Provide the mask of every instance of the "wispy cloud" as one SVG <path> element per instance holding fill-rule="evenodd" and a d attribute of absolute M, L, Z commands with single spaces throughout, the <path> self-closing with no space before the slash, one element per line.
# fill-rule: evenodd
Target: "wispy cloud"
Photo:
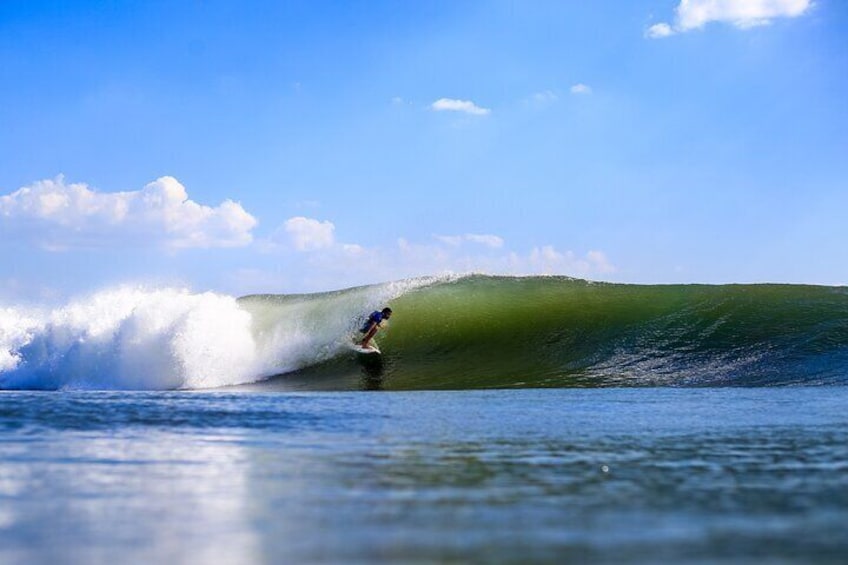
<path fill-rule="evenodd" d="M 587 276 L 613 273 L 616 269 L 603 252 L 595 250 L 590 251 L 581 256 L 571 251 L 562 252 L 549 245 L 537 247 L 532 250 L 527 261 L 530 272 L 542 272 L 548 274 L 553 274 L 564 271 L 570 274 L 575 274 L 579 276 Z"/>
<path fill-rule="evenodd" d="M 501 237 L 489 234 L 465 234 L 453 236 L 435 236 L 437 240 L 450 246 L 457 247 L 467 242 L 478 244 L 495 249 L 503 247 L 504 241 Z"/>
<path fill-rule="evenodd" d="M 442 98 L 432 103 L 431 108 L 435 111 L 449 111 L 466 113 L 472 115 L 482 116 L 490 114 L 492 110 L 481 107 L 471 101 L 452 99 L 446 98 Z"/>
<path fill-rule="evenodd" d="M 534 93 L 524 98 L 521 102 L 524 107 L 527 108 L 539 110 L 545 109 L 555 104 L 559 99 L 559 95 L 554 91 L 549 89 Z"/>
<path fill-rule="evenodd" d="M 558 95 L 551 90 L 547 90 L 535 93 L 531 96 L 531 100 L 539 104 L 546 104 L 556 102 L 558 99 Z"/>
<path fill-rule="evenodd" d="M 673 26 L 665 22 L 654 24 L 644 32 L 647 38 L 663 38 L 678 33 L 682 33 L 701 28 L 711 22 L 719 22 L 728 23 L 742 29 L 769 24 L 776 18 L 793 18 L 804 14 L 812 5 L 811 0 L 681 0 L 675 11 L 675 18 Z"/>
<path fill-rule="evenodd" d="M 381 248 L 365 250 L 364 254 L 351 258 L 344 270 L 345 276 L 352 276 L 359 270 L 365 276 L 378 277 L 368 282 L 420 276 L 465 273 L 483 273 L 497 275 L 564 275 L 588 278 L 597 278 L 613 273 L 616 269 L 603 252 L 596 251 L 580 254 L 570 250 L 562 250 L 550 245 L 538 246 L 525 251 L 509 249 L 504 242 L 502 247 L 477 248 L 454 245 L 440 241 L 436 243 L 422 243 L 400 238 L 394 248 Z M 337 269 L 345 262 L 341 261 L 331 265 Z M 369 258 L 365 263 L 362 258 Z M 368 271 L 362 272 L 364 266 Z"/>
<path fill-rule="evenodd" d="M 437 235 L 423 242 L 400 238 L 393 244 L 372 247 L 337 241 L 332 222 L 299 217 L 290 219 L 281 227 L 273 244 L 265 246 L 265 251 L 279 253 L 287 271 L 296 272 L 300 290 L 330 289 L 420 276 L 467 273 L 480 273 L 514 275 L 528 275 L 545 274 L 596 278 L 615 272 L 615 268 L 602 251 L 590 251 L 582 254 L 548 245 L 539 246 L 521 251 L 510 249 L 504 239 L 497 235 L 468 233 L 459 235 Z M 262 272 L 254 273 L 258 285 L 264 280 Z"/>
<path fill-rule="evenodd" d="M 590 95 L 593 91 L 591 87 L 587 85 L 582 83 L 574 84 L 570 89 L 570 93 L 578 95 Z"/>
<path fill-rule="evenodd" d="M 161 177 L 138 191 L 114 192 L 99 192 L 82 183 L 67 184 L 62 175 L 52 180 L 42 180 L 0 198 L 0 230 L 7 239 L 22 241 L 55 251 L 84 247 L 118 247 L 126 245 L 148 246 L 163 245 L 173 248 L 245 246 L 252 241 L 251 231 L 258 221 L 238 203 L 228 199 L 216 207 L 205 206 L 190 200 L 184 186 L 172 176 Z"/>

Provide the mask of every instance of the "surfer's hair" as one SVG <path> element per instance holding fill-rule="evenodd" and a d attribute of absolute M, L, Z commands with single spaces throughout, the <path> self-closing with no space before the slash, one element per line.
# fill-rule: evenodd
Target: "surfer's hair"
<path fill-rule="evenodd" d="M 391 315 L 392 313 L 392 309 L 388 307 L 387 307 L 382 310 L 383 315 L 384 314 L 388 314 Z"/>

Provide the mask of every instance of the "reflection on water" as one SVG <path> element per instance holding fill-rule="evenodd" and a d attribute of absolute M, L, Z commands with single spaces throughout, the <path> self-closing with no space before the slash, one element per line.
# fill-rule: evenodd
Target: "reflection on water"
<path fill-rule="evenodd" d="M 212 434 L 201 438 L 148 428 L 142 432 L 111 436 L 97 432 L 45 432 L 17 441 L 5 440 L 0 446 L 0 494 L 5 512 L 0 534 L 0 556 L 15 557 L 14 561 L 31 563 L 120 562 L 128 552 L 139 562 L 163 560 L 170 562 L 233 562 L 256 553 L 257 534 L 242 526 L 250 519 L 244 469 L 246 450 Z M 237 544 L 208 544 L 208 540 L 235 535 Z"/>
<path fill-rule="evenodd" d="M 0 562 L 195 562 L 533 561 L 581 560 L 619 562 L 750 560 L 839 561 L 848 549 L 843 533 L 848 511 L 848 390 L 824 389 L 516 391 L 392 394 L 166 393 L 0 394 Z"/>
<path fill-rule="evenodd" d="M 361 390 L 383 390 L 384 361 L 381 355 L 359 355 L 359 362 L 361 366 L 361 371 L 362 375 L 361 382 Z"/>

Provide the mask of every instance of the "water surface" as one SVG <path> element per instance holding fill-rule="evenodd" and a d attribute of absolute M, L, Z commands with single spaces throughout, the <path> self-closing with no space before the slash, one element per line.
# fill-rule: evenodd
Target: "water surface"
<path fill-rule="evenodd" d="M 149 392 L 0 392 L 0 563 L 168 562 L 173 563 L 228 562 L 250 563 L 384 561 L 562 562 L 759 561 L 844 562 L 848 544 L 844 531 L 848 510 L 848 387 L 575 389 L 367 393 L 300 393 L 241 391 Z"/>

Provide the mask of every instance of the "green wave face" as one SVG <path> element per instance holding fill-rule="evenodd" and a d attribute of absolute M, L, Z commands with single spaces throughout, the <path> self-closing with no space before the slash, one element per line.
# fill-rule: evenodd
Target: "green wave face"
<path fill-rule="evenodd" d="M 475 276 L 416 289 L 394 300 L 391 324 L 379 338 L 384 357 L 376 372 L 386 389 L 456 389 L 502 387 L 692 386 L 738 385 L 839 384 L 848 382 L 848 293 L 845 288 L 784 285 L 618 285 L 559 278 L 516 278 Z"/>

